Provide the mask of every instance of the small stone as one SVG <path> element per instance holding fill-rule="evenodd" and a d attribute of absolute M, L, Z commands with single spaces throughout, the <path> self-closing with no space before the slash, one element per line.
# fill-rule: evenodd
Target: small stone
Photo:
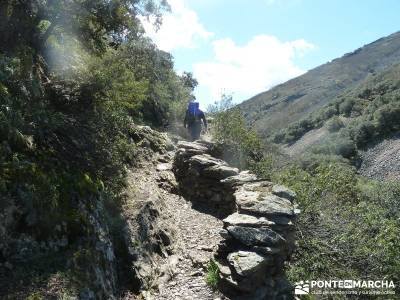
<path fill-rule="evenodd" d="M 258 271 L 268 264 L 272 262 L 272 259 L 269 257 L 265 257 L 254 252 L 248 251 L 238 251 L 228 255 L 228 259 L 229 263 L 233 266 L 237 274 L 241 276 L 248 276 Z"/>
<path fill-rule="evenodd" d="M 157 171 L 163 171 L 172 170 L 172 164 L 168 163 L 160 163 L 162 164 L 158 164 L 156 168 Z"/>
<path fill-rule="evenodd" d="M 280 197 L 285 198 L 291 201 L 293 201 L 296 197 L 296 193 L 288 188 L 284 186 L 280 185 L 274 185 L 272 188 L 272 193 Z"/>
<path fill-rule="evenodd" d="M 224 224 L 228 226 L 249 226 L 253 227 L 268 226 L 275 225 L 275 223 L 266 219 L 267 218 L 263 217 L 258 218 L 254 216 L 243 214 L 237 213 L 235 213 L 228 216 L 228 217 L 223 220 Z"/>
<path fill-rule="evenodd" d="M 179 141 L 177 145 L 177 147 L 182 149 L 197 150 L 202 152 L 205 153 L 208 151 L 208 148 L 198 143 L 195 143 L 183 141 Z"/>
<path fill-rule="evenodd" d="M 238 175 L 230 176 L 220 181 L 223 183 L 232 186 L 234 186 L 246 183 L 255 181 L 257 180 L 257 176 L 256 175 L 251 173 L 248 171 L 242 171 Z"/>

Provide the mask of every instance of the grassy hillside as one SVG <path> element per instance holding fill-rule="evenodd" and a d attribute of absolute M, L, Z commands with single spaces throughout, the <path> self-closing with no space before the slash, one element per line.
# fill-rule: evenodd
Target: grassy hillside
<path fill-rule="evenodd" d="M 334 100 L 336 96 L 342 93 L 347 89 L 355 87 L 368 77 L 387 69 L 400 61 L 400 31 L 387 37 L 378 40 L 319 67 L 312 70 L 303 75 L 277 86 L 246 101 L 239 106 L 248 122 L 264 137 L 269 137 L 281 129 L 286 127 L 288 123 L 300 120 L 309 114 Z"/>
<path fill-rule="evenodd" d="M 391 135 L 399 129 L 398 122 L 399 84 L 395 79 L 399 68 L 397 67 L 374 78 L 348 93 L 348 98 L 339 98 L 333 103 L 320 111 L 323 117 L 326 111 L 340 111 L 337 107 L 347 108 L 345 116 L 332 114 L 330 118 L 321 120 L 323 127 L 310 131 L 306 135 L 313 133 L 323 134 L 327 132 L 327 141 L 312 151 L 302 151 L 305 155 L 298 159 L 283 156 L 273 148 L 274 144 L 266 144 L 251 128 L 247 128 L 237 109 L 226 109 L 216 114 L 213 130 L 218 131 L 213 135 L 232 152 L 232 164 L 241 167 L 249 168 L 259 176 L 288 186 L 297 193 L 297 203 L 301 212 L 296 222 L 297 247 L 291 261 L 287 264 L 286 272 L 292 283 L 302 280 L 349 278 L 371 279 L 382 278 L 396 282 L 396 295 L 384 295 L 381 299 L 398 299 L 400 274 L 399 254 L 400 240 L 398 233 L 400 229 L 400 186 L 398 181 L 379 182 L 359 175 L 355 167 L 339 154 L 350 158 L 353 162 L 357 162 L 357 149 L 372 139 Z M 362 135 L 366 124 L 372 124 L 371 135 Z M 354 299 L 376 299 L 376 296 L 354 296 Z M 332 299 L 347 299 L 349 295 L 335 295 Z M 333 124 L 341 118 L 345 119 L 342 124 Z M 312 296 L 303 299 L 318 299 Z M 350 101 L 351 105 L 347 106 L 346 101 Z M 285 164 L 279 163 L 284 158 Z"/>
<path fill-rule="evenodd" d="M 329 104 L 297 122 L 293 123 L 273 136 L 273 140 L 278 143 L 286 143 L 290 144 L 289 150 L 296 154 L 296 148 L 303 152 L 311 147 L 315 152 L 340 155 L 350 159 L 357 155 L 357 150 L 364 149 L 369 145 L 394 134 L 400 130 L 400 65 L 396 65 L 376 75 L 370 75 L 360 84 L 356 87 L 348 90 L 332 100 Z M 318 141 L 314 142 L 310 137 L 318 134 Z"/>

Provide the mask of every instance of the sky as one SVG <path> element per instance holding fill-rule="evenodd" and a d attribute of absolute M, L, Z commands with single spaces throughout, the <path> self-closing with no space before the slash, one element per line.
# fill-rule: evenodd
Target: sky
<path fill-rule="evenodd" d="M 398 15 L 400 8 L 400 0 L 239 0 L 168 0 L 172 11 L 164 14 L 162 27 L 156 32 L 150 23 L 144 22 L 146 32 L 160 49 L 170 52 L 174 57 L 175 69 L 179 72 L 188 71 L 193 73 L 199 84 L 195 91 L 196 97 L 203 108 L 220 99 L 222 93 L 232 95 L 234 103 L 239 103 L 278 84 L 300 75 L 311 69 L 383 37 L 400 30 L 400 19 Z"/>

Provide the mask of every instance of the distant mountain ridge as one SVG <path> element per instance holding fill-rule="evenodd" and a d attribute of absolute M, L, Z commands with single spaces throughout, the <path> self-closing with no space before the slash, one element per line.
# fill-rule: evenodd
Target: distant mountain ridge
<path fill-rule="evenodd" d="M 400 31 L 378 40 L 311 70 L 304 74 L 257 95 L 238 105 L 250 125 L 254 128 L 265 138 L 270 137 L 293 122 L 299 121 L 310 113 L 333 101 L 335 97 L 359 84 L 369 76 L 379 73 L 400 62 Z"/>

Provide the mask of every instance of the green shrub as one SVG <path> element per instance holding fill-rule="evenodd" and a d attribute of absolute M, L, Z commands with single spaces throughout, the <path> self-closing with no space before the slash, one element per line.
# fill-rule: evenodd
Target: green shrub
<path fill-rule="evenodd" d="M 329 119 L 337 114 L 337 111 L 335 107 L 333 106 L 329 106 L 323 110 L 323 115 L 325 120 Z"/>
<path fill-rule="evenodd" d="M 326 125 L 329 132 L 335 132 L 344 127 L 344 124 L 342 120 L 337 116 L 335 116 L 328 120 Z"/>
<path fill-rule="evenodd" d="M 222 102 L 218 104 L 220 107 L 209 108 L 213 117 L 213 124 L 211 129 L 213 134 L 213 137 L 217 143 L 221 144 L 224 151 L 224 159 L 234 165 L 242 169 L 248 168 L 250 162 L 262 160 L 263 143 L 255 132 L 247 127 L 245 120 L 240 110 L 236 108 L 232 108 L 231 97 L 223 97 Z"/>
<path fill-rule="evenodd" d="M 385 135 L 391 132 L 400 130 L 400 103 L 397 103 L 397 105 L 393 104 L 386 105 L 381 107 L 374 112 L 374 119 L 375 119 L 377 123 L 377 127 L 379 131 L 382 135 Z"/>
<path fill-rule="evenodd" d="M 339 107 L 339 113 L 345 115 L 343 116 L 349 117 L 351 113 L 354 104 L 354 100 L 350 98 L 351 99 L 347 99 L 340 104 Z"/>
<path fill-rule="evenodd" d="M 42 292 L 38 291 L 31 293 L 27 298 L 27 300 L 40 300 L 45 299 L 45 297 Z"/>
<path fill-rule="evenodd" d="M 375 126 L 371 121 L 365 120 L 367 121 L 359 122 L 353 132 L 353 137 L 355 141 L 358 146 L 363 146 L 367 144 L 374 136 L 375 130 Z"/>
<path fill-rule="evenodd" d="M 322 163 L 306 170 L 293 165 L 273 178 L 295 190 L 298 195 L 297 201 L 302 212 L 297 222 L 298 246 L 286 273 L 293 282 L 306 279 L 353 278 L 375 279 L 382 278 L 398 282 L 400 275 L 399 253 L 400 239 L 398 233 L 400 229 L 399 215 L 400 201 L 399 203 L 400 187 L 398 183 L 379 183 L 357 176 L 354 170 L 343 164 L 331 163 Z"/>
<path fill-rule="evenodd" d="M 216 289 L 218 285 L 219 279 L 219 270 L 218 266 L 214 260 L 210 260 L 210 261 L 207 266 L 207 271 L 205 280 L 206 280 L 207 285 L 211 287 L 212 289 Z"/>

